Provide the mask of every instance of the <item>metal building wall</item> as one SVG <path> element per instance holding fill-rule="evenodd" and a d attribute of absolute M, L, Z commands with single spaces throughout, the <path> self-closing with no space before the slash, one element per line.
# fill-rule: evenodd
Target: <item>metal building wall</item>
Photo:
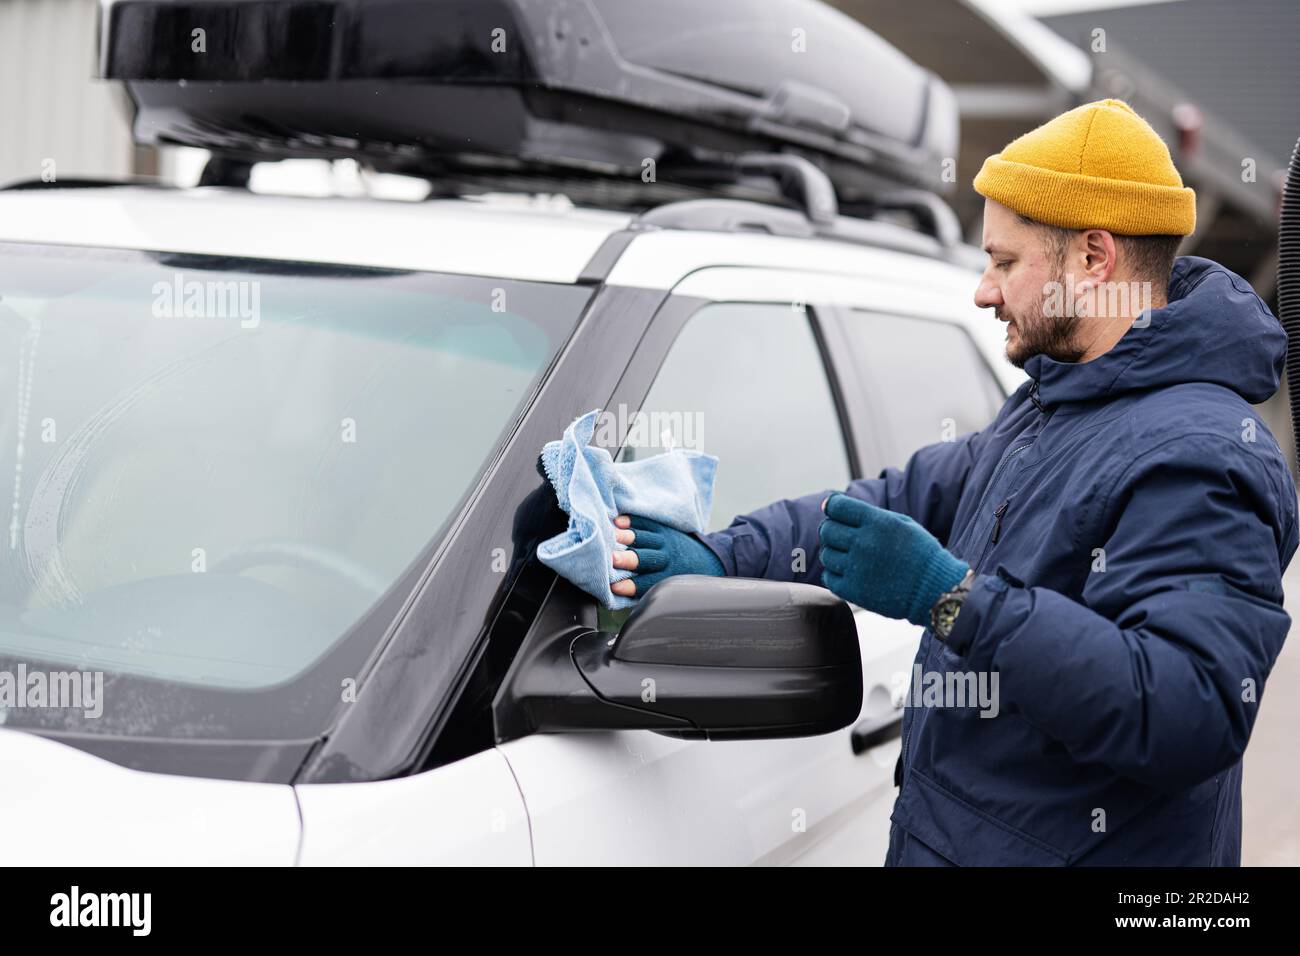
<path fill-rule="evenodd" d="M 55 173 L 61 179 L 83 176 L 124 176 L 132 171 L 133 154 L 125 96 L 117 86 L 94 79 L 97 0 L 0 0 L 0 184 L 22 179 L 41 178 L 44 160 L 53 160 Z"/>

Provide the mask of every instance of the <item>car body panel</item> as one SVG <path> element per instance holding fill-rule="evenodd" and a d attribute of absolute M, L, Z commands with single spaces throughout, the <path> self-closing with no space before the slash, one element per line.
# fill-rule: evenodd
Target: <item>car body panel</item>
<path fill-rule="evenodd" d="M 527 813 L 517 784 L 501 751 L 493 748 L 430 771 L 398 779 L 358 784 L 321 784 L 296 786 L 304 824 L 300 865 L 483 865 L 502 866 L 531 865 L 533 858 Z"/>
<path fill-rule="evenodd" d="M 435 200 L 420 202 L 342 198 L 314 198 L 256 195 L 243 190 L 208 187 L 181 190 L 127 186 L 108 188 L 18 190 L 0 191 L 0 240 L 178 252 L 440 272 L 573 283 L 608 236 L 630 221 L 626 214 L 593 210 L 538 208 L 503 201 Z"/>
<path fill-rule="evenodd" d="M 914 282 L 917 288 L 924 288 L 924 279 L 946 271 L 950 281 L 962 286 L 972 274 L 970 269 L 942 260 L 862 243 L 826 238 L 771 235 L 755 232 L 731 232 L 677 229 L 655 229 L 638 233 L 605 279 L 609 284 L 651 288 L 674 288 L 699 269 L 727 266 L 745 266 L 894 279 L 900 282 Z"/>
<path fill-rule="evenodd" d="M 863 656 L 864 702 L 858 720 L 848 728 L 814 737 L 742 741 L 682 740 L 643 730 L 578 734 L 535 734 L 501 745 L 527 802 L 537 865 L 879 865 L 884 860 L 895 793 L 893 773 L 900 746 L 896 736 L 856 755 L 849 736 L 862 720 L 877 726 L 901 719 L 892 685 L 909 668 L 920 632 L 912 625 L 857 611 Z"/>
<path fill-rule="evenodd" d="M 58 866 L 293 865 L 299 847 L 299 814 L 291 786 L 242 782 L 141 772 L 126 768 L 60 743 L 20 731 L 0 729 L 0 761 L 7 784 L 0 790 L 0 818 L 7 822 L 0 862 L 7 866 L 23 865 Z"/>

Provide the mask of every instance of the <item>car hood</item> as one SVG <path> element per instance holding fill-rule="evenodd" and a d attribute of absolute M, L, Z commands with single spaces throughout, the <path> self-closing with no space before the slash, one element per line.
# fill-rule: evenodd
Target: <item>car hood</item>
<path fill-rule="evenodd" d="M 291 786 L 184 777 L 142 772 L 122 767 L 64 744 L 21 731 L 0 729 L 0 767 L 4 767 L 5 785 L 0 788 L 0 819 L 12 822 L 0 847 L 0 865 L 56 866 L 209 865 L 293 865 L 301 836 L 297 805 Z"/>

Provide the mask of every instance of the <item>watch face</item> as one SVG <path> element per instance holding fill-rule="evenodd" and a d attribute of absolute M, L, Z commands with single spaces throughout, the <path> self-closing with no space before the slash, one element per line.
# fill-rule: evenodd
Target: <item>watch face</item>
<path fill-rule="evenodd" d="M 946 638 L 954 625 L 961 606 L 961 601 L 956 599 L 948 599 L 943 601 L 935 608 L 935 632 L 942 638 Z"/>

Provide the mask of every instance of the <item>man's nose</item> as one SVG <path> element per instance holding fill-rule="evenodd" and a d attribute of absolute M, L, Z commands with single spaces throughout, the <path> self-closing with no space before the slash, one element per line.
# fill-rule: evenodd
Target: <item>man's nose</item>
<path fill-rule="evenodd" d="M 974 296 L 974 302 L 978 308 L 996 308 L 1003 304 L 1000 288 L 986 277 L 981 277 L 981 281 L 977 286 Z"/>

